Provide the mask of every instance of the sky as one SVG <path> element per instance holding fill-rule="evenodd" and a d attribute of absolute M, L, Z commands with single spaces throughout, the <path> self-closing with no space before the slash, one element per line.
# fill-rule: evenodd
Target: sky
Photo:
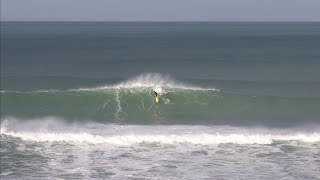
<path fill-rule="evenodd" d="M 1 21 L 320 21 L 320 0 L 0 0 L 1 4 Z"/>

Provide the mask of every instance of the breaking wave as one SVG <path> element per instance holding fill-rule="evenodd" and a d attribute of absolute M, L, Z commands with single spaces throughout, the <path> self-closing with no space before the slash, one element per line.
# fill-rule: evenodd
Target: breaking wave
<path fill-rule="evenodd" d="M 5 135 L 20 138 L 27 141 L 49 142 L 60 141 L 79 143 L 110 144 L 115 145 L 128 146 L 136 144 L 145 143 L 176 144 L 193 144 L 208 145 L 228 143 L 241 144 L 270 144 L 279 141 L 299 141 L 309 143 L 313 143 L 320 142 L 320 136 L 319 129 L 305 131 L 294 129 L 277 129 L 255 128 L 242 128 L 227 126 L 185 126 L 181 125 L 175 126 L 156 126 L 126 125 L 104 124 L 93 123 L 81 124 L 69 124 L 55 118 L 47 118 L 28 121 L 23 121 L 15 119 L 7 119 L 1 122 L 1 135 Z"/>
<path fill-rule="evenodd" d="M 213 88 L 204 88 L 185 84 L 178 82 L 167 76 L 151 73 L 141 75 L 119 83 L 93 88 L 84 88 L 65 90 L 43 90 L 23 92 L 7 91 L 1 91 L 1 118 L 9 117 L 34 118 L 51 116 L 60 117 L 74 121 L 85 121 L 89 119 L 95 121 L 110 123 L 147 124 L 196 124 L 231 125 L 257 125 L 280 126 L 287 126 L 291 125 L 296 126 L 302 123 L 319 123 L 320 111 L 320 98 L 298 98 L 263 96 L 254 96 L 234 94 L 219 91 Z M 155 103 L 153 89 L 160 94 L 160 98 L 159 105 Z"/>

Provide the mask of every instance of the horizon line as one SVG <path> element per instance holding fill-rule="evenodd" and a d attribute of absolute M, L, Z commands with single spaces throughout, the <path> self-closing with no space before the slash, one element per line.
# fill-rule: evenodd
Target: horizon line
<path fill-rule="evenodd" d="M 303 22 L 307 22 L 305 23 L 312 22 L 320 22 L 320 20 L 301 21 L 285 20 L 287 21 L 272 21 L 266 20 L 268 21 L 262 20 L 242 20 L 244 21 L 224 20 L 211 21 L 203 20 L 204 21 L 186 20 L 168 21 L 158 21 L 140 20 L 0 20 L 0 22 L 141 22 L 160 23 L 171 23 L 180 22 L 203 23 L 207 23 L 226 22 L 230 22 L 234 23 L 241 22 L 245 23 L 246 22 L 268 22 L 275 23 L 298 22 L 296 23 Z"/>

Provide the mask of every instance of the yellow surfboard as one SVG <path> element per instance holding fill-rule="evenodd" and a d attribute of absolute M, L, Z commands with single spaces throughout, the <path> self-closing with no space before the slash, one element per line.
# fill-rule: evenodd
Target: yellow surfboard
<path fill-rule="evenodd" d="M 155 100 L 158 105 L 159 102 L 159 97 L 157 95 Z"/>

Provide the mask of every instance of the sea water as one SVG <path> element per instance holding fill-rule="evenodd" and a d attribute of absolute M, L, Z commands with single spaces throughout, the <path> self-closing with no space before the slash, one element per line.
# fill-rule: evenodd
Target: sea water
<path fill-rule="evenodd" d="M 0 150 L 1 162 L 0 179 L 315 179 L 320 178 L 320 23 L 265 23 L 157 22 L 1 22 L 1 143 Z M 156 105 L 153 90 L 160 94 L 160 102 Z"/>

